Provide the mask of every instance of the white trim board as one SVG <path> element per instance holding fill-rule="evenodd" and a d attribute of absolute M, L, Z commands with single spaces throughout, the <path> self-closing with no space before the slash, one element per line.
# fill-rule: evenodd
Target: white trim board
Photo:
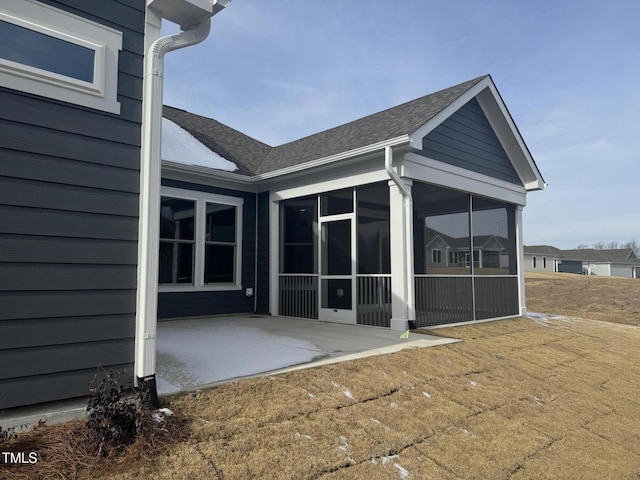
<path fill-rule="evenodd" d="M 0 58 L 0 86 L 115 114 L 120 114 L 120 104 L 117 100 L 118 86 L 118 60 L 119 52 L 122 48 L 122 32 L 74 14 L 31 0 L 3 0 L 0 4 L 0 20 L 80 46 L 94 51 L 94 79 L 92 83 Z"/>
<path fill-rule="evenodd" d="M 445 163 L 414 153 L 406 153 L 401 166 L 401 176 L 451 189 L 457 190 L 519 205 L 526 205 L 526 191 L 524 187 L 519 186 L 475 172 Z"/>

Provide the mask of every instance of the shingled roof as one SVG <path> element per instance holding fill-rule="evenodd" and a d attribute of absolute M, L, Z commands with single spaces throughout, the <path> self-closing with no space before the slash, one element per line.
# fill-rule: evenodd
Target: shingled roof
<path fill-rule="evenodd" d="M 226 159 L 235 163 L 239 170 L 234 173 L 252 176 L 256 169 L 271 150 L 272 147 L 221 123 L 215 120 L 164 105 L 163 116 L 180 126 L 208 148 Z"/>
<path fill-rule="evenodd" d="M 186 130 L 208 148 L 238 165 L 238 173 L 246 175 L 259 175 L 296 165 L 412 133 L 426 123 L 486 76 L 482 76 L 460 84 L 419 98 L 331 129 L 308 136 L 298 140 L 275 147 L 270 146 L 222 124 L 214 120 L 171 107 L 164 106 L 164 116 Z"/>

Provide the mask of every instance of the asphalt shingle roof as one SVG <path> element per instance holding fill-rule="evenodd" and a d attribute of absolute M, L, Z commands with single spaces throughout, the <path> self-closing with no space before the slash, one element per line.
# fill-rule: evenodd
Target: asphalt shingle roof
<path fill-rule="evenodd" d="M 163 116 L 180 126 L 211 150 L 236 164 L 238 168 L 237 173 L 245 175 L 253 175 L 257 167 L 262 161 L 272 148 L 268 145 L 223 124 L 215 120 L 164 105 Z"/>
<path fill-rule="evenodd" d="M 215 120 L 168 106 L 164 107 L 164 117 L 179 125 L 210 149 L 238 165 L 238 173 L 246 175 L 258 175 L 274 171 L 412 133 L 431 119 L 486 76 L 482 76 L 460 84 L 419 98 L 325 131 L 288 143 L 275 147 L 269 146 Z"/>

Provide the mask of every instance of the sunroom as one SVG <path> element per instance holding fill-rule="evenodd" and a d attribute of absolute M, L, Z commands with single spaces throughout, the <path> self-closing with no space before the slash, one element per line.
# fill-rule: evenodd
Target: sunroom
<path fill-rule="evenodd" d="M 242 215 L 244 230 L 235 234 L 246 241 L 236 248 L 236 261 L 245 266 L 232 285 L 240 295 L 258 294 L 257 311 L 274 315 L 404 330 L 413 325 L 420 327 L 520 316 L 526 311 L 523 282 L 522 213 L 528 191 L 545 189 L 543 179 L 489 75 L 485 76 L 285 145 L 271 148 L 209 119 L 173 110 L 170 116 L 213 151 L 239 165 L 235 172 L 163 162 L 163 185 L 222 194 L 229 205 L 234 195 L 245 200 L 236 202 L 236 215 Z M 203 305 L 197 314 L 231 313 L 216 306 L 225 293 L 205 279 L 202 287 L 170 287 L 174 293 L 161 293 L 160 302 L 164 305 L 176 298 L 170 316 L 180 316 L 178 303 Z M 196 262 L 195 273 L 208 270 Z"/>

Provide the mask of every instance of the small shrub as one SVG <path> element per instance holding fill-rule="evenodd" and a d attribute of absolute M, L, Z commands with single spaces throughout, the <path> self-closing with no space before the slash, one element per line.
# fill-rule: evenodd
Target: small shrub
<path fill-rule="evenodd" d="M 130 445 L 136 438 L 140 430 L 143 419 L 143 414 L 136 404 L 136 399 L 131 397 L 118 381 L 117 376 L 111 371 L 104 371 L 104 375 L 98 377 L 93 381 L 98 383 L 95 388 L 90 389 L 89 400 L 87 408 L 88 416 L 86 425 L 92 436 L 98 456 L 106 455 L 109 451 Z"/>
<path fill-rule="evenodd" d="M 0 445 L 9 440 L 14 439 L 17 437 L 17 433 L 15 433 L 15 427 L 10 427 L 5 429 L 4 430 L 2 426 L 0 426 Z"/>

